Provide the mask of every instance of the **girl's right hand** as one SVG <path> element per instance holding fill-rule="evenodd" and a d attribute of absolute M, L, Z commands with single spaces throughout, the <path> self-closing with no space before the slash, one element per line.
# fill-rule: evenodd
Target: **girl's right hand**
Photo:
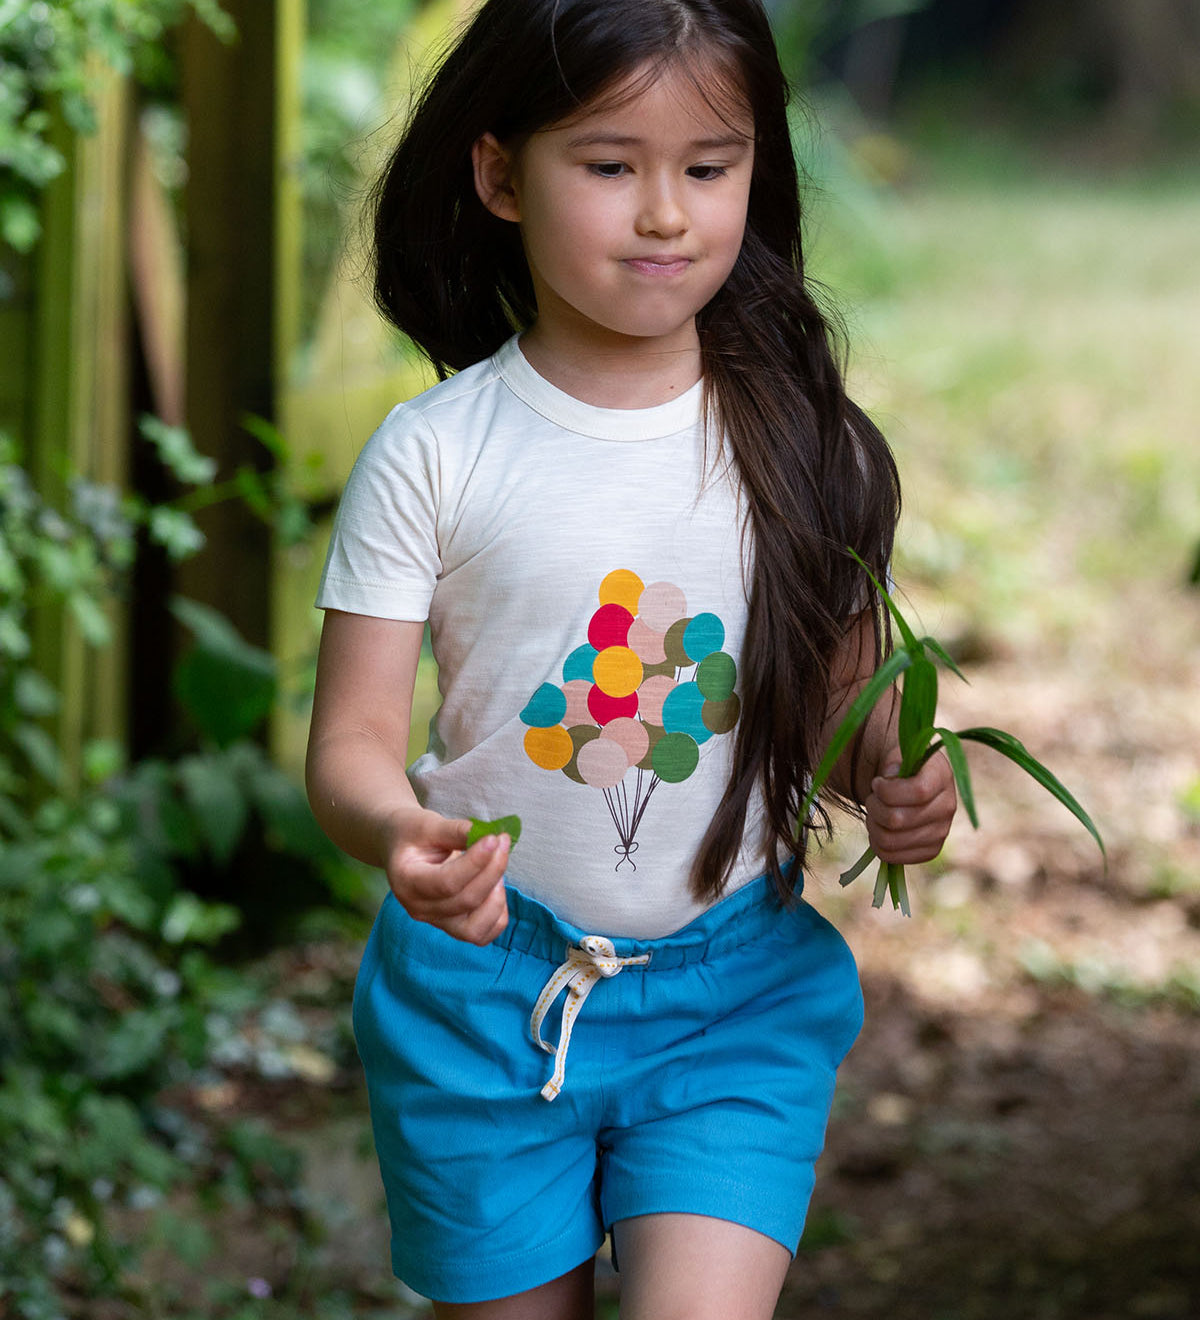
<path fill-rule="evenodd" d="M 470 821 L 450 819 L 416 806 L 404 806 L 389 818 L 385 848 L 385 872 L 392 892 L 412 918 L 438 927 L 454 938 L 477 945 L 488 945 L 506 927 L 508 916 L 504 879 L 510 847 L 508 835 L 486 835 L 467 848 Z"/>

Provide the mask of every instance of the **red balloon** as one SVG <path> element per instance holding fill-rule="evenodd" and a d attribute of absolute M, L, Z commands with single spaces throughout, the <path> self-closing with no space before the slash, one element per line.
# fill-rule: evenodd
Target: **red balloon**
<path fill-rule="evenodd" d="M 587 701 L 589 711 L 598 725 L 604 726 L 615 719 L 624 717 L 631 718 L 638 713 L 638 697 L 636 692 L 620 698 L 607 695 L 597 686 L 593 686 Z"/>
<path fill-rule="evenodd" d="M 635 619 L 631 612 L 619 604 L 609 603 L 599 607 L 591 619 L 588 630 L 588 641 L 598 652 L 613 646 L 626 646 L 630 627 Z"/>

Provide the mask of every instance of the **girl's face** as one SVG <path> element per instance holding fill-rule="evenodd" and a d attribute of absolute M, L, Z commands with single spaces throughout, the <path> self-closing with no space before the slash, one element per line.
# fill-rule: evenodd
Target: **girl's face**
<path fill-rule="evenodd" d="M 658 351 L 696 348 L 695 315 L 724 284 L 741 250 L 754 157 L 754 124 L 744 97 L 730 95 L 726 79 L 712 71 L 722 93 L 716 109 L 684 67 L 669 65 L 649 80 L 634 73 L 626 83 L 633 94 L 605 97 L 599 107 L 534 134 L 515 152 L 488 135 L 475 146 L 476 181 L 481 198 L 494 213 L 519 224 L 537 301 L 538 319 L 532 333 L 545 346 L 609 348 L 636 340 Z"/>

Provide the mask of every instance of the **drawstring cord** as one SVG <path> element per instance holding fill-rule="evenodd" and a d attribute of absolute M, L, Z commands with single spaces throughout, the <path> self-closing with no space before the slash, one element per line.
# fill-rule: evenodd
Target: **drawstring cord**
<path fill-rule="evenodd" d="M 652 956 L 648 953 L 630 957 L 617 957 L 612 941 L 603 936 L 587 935 L 577 945 L 569 948 L 566 959 L 550 978 L 534 1006 L 530 1021 L 530 1031 L 535 1042 L 542 1050 L 555 1056 L 553 1075 L 540 1092 L 550 1102 L 559 1094 L 564 1084 L 566 1061 L 573 1026 L 587 996 L 600 980 L 613 977 L 626 967 L 647 964 Z M 556 1047 L 543 1039 L 541 1028 L 548 1012 L 565 988 L 567 997 L 562 1012 L 559 1042 Z"/>

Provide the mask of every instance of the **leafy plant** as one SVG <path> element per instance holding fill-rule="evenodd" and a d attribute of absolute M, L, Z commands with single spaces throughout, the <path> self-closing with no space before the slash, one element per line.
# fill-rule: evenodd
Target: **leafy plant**
<path fill-rule="evenodd" d="M 41 234 L 36 195 L 66 169 L 67 161 L 55 139 L 53 105 L 71 130 L 87 134 L 95 129 L 94 86 L 98 63 L 151 82 L 163 76 L 164 35 L 192 12 L 226 40 L 233 36 L 233 25 L 216 0 L 31 0 L 0 0 L 0 239 L 19 251 L 30 251 Z"/>
<path fill-rule="evenodd" d="M 852 702 L 815 773 L 799 815 L 803 823 L 833 769 L 878 702 L 899 679 L 901 686 L 898 735 L 902 759 L 900 777 L 912 777 L 937 751 L 946 751 L 962 804 L 974 828 L 979 822 L 963 741 L 979 742 L 1008 758 L 1042 785 L 1084 825 L 1104 854 L 1104 844 L 1092 820 L 1064 785 L 1011 734 L 988 726 L 955 731 L 935 725 L 938 689 L 937 659 L 961 678 L 965 677 L 942 645 L 930 636 L 918 638 L 892 598 L 853 550 L 849 551 L 871 578 L 900 632 L 904 644 L 894 649 Z M 881 907 L 886 894 L 904 915 L 911 915 L 904 866 L 884 861 L 879 867 L 872 906 Z M 850 884 L 877 856 L 870 847 L 839 880 L 842 885 Z"/>
<path fill-rule="evenodd" d="M 175 601 L 174 613 L 193 639 L 175 674 L 175 693 L 195 726 L 195 743 L 183 756 L 129 763 L 120 743 L 91 741 L 77 766 L 65 765 L 49 726 L 61 696 L 40 664 L 34 624 L 39 612 L 65 610 L 94 649 L 112 640 L 111 606 L 121 600 L 143 541 L 181 560 L 204 545 L 188 507 L 193 494 L 215 491 L 213 462 L 196 452 L 186 432 L 144 418 L 142 432 L 184 493 L 170 503 L 158 503 L 71 477 L 58 504 L 34 488 L 13 442 L 0 435 L 0 1310 L 28 1320 L 59 1320 L 69 1291 L 92 1298 L 129 1293 L 136 1248 L 126 1228 L 132 1215 L 188 1187 L 215 1198 L 290 1197 L 296 1181 L 286 1154 L 253 1133 L 190 1117 L 163 1098 L 180 1085 L 258 1066 L 257 1056 L 240 1047 L 245 1022 L 254 1020 L 261 991 L 237 966 L 224 965 L 231 941 L 257 929 L 260 942 L 303 904 L 353 905 L 364 878 L 336 854 L 311 817 L 303 792 L 254 739 L 284 688 L 274 657 L 248 644 L 218 613 L 195 602 Z M 302 504 L 279 477 L 268 475 L 224 489 L 224 498 L 255 495 L 259 514 L 269 520 L 286 504 Z M 304 1051 L 293 1042 L 262 1062 L 263 1070 L 307 1066 Z M 245 896 L 252 891 L 263 895 L 260 911 Z"/>

